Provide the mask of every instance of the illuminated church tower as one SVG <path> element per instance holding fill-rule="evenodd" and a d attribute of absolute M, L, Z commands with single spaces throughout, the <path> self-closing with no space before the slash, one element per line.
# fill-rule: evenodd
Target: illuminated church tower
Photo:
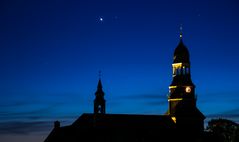
<path fill-rule="evenodd" d="M 180 39 L 179 43 L 174 52 L 173 62 L 172 66 L 173 72 L 173 78 L 172 82 L 169 87 L 169 93 L 168 100 L 169 104 L 168 115 L 170 115 L 175 122 L 177 126 L 185 128 L 190 128 L 190 130 L 194 129 L 195 130 L 203 130 L 204 120 L 205 119 L 204 115 L 200 112 L 196 106 L 196 102 L 197 98 L 195 94 L 195 86 L 192 81 L 191 78 L 190 63 L 189 52 L 187 48 L 184 44 L 182 38 L 182 30 L 180 33 Z"/>
<path fill-rule="evenodd" d="M 95 93 L 94 108 L 94 114 L 105 114 L 105 102 L 103 88 L 102 90 L 103 86 L 102 88 L 101 78 L 99 78 L 97 89 L 97 91 Z"/>

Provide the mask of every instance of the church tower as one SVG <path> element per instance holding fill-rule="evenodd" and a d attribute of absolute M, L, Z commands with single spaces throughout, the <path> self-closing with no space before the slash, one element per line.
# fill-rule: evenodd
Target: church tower
<path fill-rule="evenodd" d="M 180 39 L 179 43 L 174 52 L 173 62 L 172 66 L 173 72 L 173 76 L 172 74 L 173 79 L 172 82 L 169 87 L 169 95 L 168 99 L 169 103 L 169 114 L 174 115 L 175 115 L 176 108 L 179 103 L 180 102 L 184 102 L 188 105 L 190 105 L 187 107 L 195 107 L 196 105 L 195 86 L 192 81 L 191 79 L 190 62 L 189 56 L 189 52 L 187 48 L 184 44 L 182 38 L 182 33 L 180 33 Z"/>
<path fill-rule="evenodd" d="M 105 102 L 103 88 L 102 90 L 103 86 L 102 88 L 101 78 L 99 78 L 97 89 L 97 91 L 95 93 L 94 108 L 94 114 L 105 114 Z"/>
<path fill-rule="evenodd" d="M 195 86 L 192 81 L 191 79 L 190 60 L 189 52 L 187 48 L 184 44 L 182 38 L 182 30 L 180 33 L 180 39 L 179 43 L 174 52 L 174 54 L 172 66 L 173 73 L 172 74 L 172 78 L 173 76 L 172 82 L 169 87 L 169 93 L 168 100 L 169 104 L 168 115 L 170 115 L 176 124 L 185 128 L 189 127 L 196 130 L 203 130 L 203 126 L 204 124 L 203 122 L 205 118 L 203 114 L 199 111 L 196 105 L 196 102 L 197 98 L 195 94 Z"/>

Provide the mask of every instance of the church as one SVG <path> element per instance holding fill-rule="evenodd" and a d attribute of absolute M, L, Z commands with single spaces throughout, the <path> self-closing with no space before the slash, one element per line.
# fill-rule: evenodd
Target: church
<path fill-rule="evenodd" d="M 191 79 L 190 60 L 189 52 L 183 41 L 181 31 L 179 43 L 175 49 L 173 57 L 172 70 L 172 82 L 169 86 L 168 105 L 168 109 L 165 114 L 159 115 L 145 115 L 115 114 L 108 114 L 106 111 L 106 102 L 104 98 L 104 91 L 103 91 L 101 79 L 99 79 L 94 101 L 94 113 L 84 113 L 74 122 L 68 126 L 60 126 L 60 121 L 55 121 L 53 129 L 47 137 L 44 142 L 79 142 L 87 141 L 91 142 L 95 141 L 114 142 L 142 142 L 165 141 L 169 142 L 176 141 L 187 141 L 194 142 L 203 141 L 204 129 L 204 121 L 205 117 L 196 106 L 197 99 L 195 92 L 195 86 Z"/>

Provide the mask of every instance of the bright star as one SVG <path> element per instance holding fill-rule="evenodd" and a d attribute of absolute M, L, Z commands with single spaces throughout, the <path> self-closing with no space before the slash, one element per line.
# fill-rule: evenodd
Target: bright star
<path fill-rule="evenodd" d="M 103 18 L 101 16 L 99 20 L 102 22 L 103 20 Z"/>

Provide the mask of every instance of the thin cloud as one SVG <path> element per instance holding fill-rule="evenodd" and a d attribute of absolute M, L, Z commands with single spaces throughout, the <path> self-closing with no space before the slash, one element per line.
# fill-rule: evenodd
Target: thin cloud
<path fill-rule="evenodd" d="M 148 106 L 160 106 L 164 105 L 164 106 L 168 103 L 167 101 L 167 97 L 166 95 L 154 94 L 133 94 L 135 95 L 122 96 L 119 98 L 123 100 L 119 100 L 122 101 L 120 102 L 125 101 L 138 102 L 144 104 Z"/>
<path fill-rule="evenodd" d="M 45 132 L 46 131 L 50 129 L 52 124 L 49 123 L 49 121 L 40 121 L 26 122 L 14 121 L 10 121 L 12 122 L 8 122 L 0 123 L 0 134 L 22 134 L 27 135 L 33 133 Z"/>
<path fill-rule="evenodd" d="M 73 120 L 73 119 L 77 118 L 77 114 L 69 112 L 63 112 L 59 111 L 59 107 L 65 104 L 59 103 L 47 105 L 39 105 L 38 103 L 36 108 L 32 109 L 33 104 L 26 104 L 22 103 L 21 105 L 19 104 L 13 104 L 6 106 L 4 111 L 0 111 L 0 134 L 10 134 L 10 135 L 14 134 L 18 134 L 27 135 L 33 133 L 41 133 L 48 132 L 52 129 L 54 121 L 58 120 L 62 122 L 62 126 L 71 124 Z M 21 107 L 26 109 L 14 110 L 14 109 Z M 30 110 L 27 109 L 29 106 Z M 15 108 L 12 110 L 10 109 Z"/>
<path fill-rule="evenodd" d="M 224 101 L 226 100 L 234 103 L 239 101 L 238 96 L 237 98 L 237 93 L 238 95 L 239 91 L 230 91 L 226 92 L 217 92 L 211 93 L 195 94 L 197 95 L 200 102 L 211 102 L 212 100 L 215 101 Z"/>
<path fill-rule="evenodd" d="M 128 99 L 139 100 L 143 100 L 141 99 L 146 100 L 144 99 L 150 100 L 161 99 L 159 100 L 163 99 L 167 99 L 167 96 L 166 95 L 154 94 L 135 94 L 137 95 L 133 95 L 123 96 L 120 98 L 124 99 Z"/>
<path fill-rule="evenodd" d="M 206 116 L 207 118 L 207 119 L 222 118 L 228 119 L 236 122 L 239 123 L 239 108 L 235 108 L 237 109 L 233 109 L 219 113 L 214 114 L 210 114 Z"/>
<path fill-rule="evenodd" d="M 0 111 L 0 120 L 13 119 L 19 119 L 23 118 L 38 119 L 45 117 L 47 114 L 51 114 L 51 112 L 53 112 L 56 107 L 60 105 L 60 104 L 51 105 L 41 106 L 36 107 L 35 110 L 27 110 L 27 108 L 31 108 L 35 105 L 31 104 L 31 105 L 22 104 L 21 107 L 26 107 L 26 109 L 25 110 L 21 110 L 15 109 L 17 110 L 11 110 L 11 108 L 19 108 L 20 106 L 18 103 L 17 105 L 13 105 L 11 106 L 5 107 L 3 111 Z"/>
<path fill-rule="evenodd" d="M 209 114 L 208 117 L 227 117 L 234 118 L 232 117 L 239 118 L 239 108 L 234 109 L 230 110 L 215 114 Z"/>
<path fill-rule="evenodd" d="M 151 106 L 162 106 L 163 105 L 164 106 L 168 104 L 168 101 L 166 100 L 161 100 L 163 101 L 157 100 L 159 101 L 153 101 L 147 102 L 144 104 Z"/>
<path fill-rule="evenodd" d="M 16 121 L 0 122 L 0 135 L 8 134 L 12 135 L 10 134 L 28 135 L 34 133 L 44 133 L 48 132 L 53 129 L 53 122 L 57 120 L 55 119 L 47 119 L 43 120 L 38 120 L 34 121 L 32 120 L 24 121 L 18 120 Z M 60 118 L 60 121 L 62 126 L 69 125 L 72 123 L 72 120 L 70 120 L 69 117 L 65 116 L 65 117 Z M 71 118 L 72 119 L 72 116 Z"/>

